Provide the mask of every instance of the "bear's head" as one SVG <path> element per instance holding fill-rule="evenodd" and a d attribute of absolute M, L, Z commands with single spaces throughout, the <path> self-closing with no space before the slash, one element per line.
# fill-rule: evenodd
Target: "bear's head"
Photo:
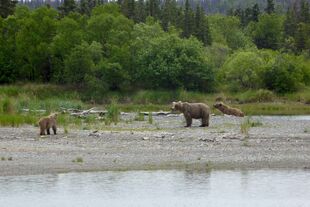
<path fill-rule="evenodd" d="M 176 102 L 172 102 L 172 105 L 171 110 L 174 111 L 179 110 L 177 111 L 182 111 L 183 107 L 183 103 L 180 101 Z"/>
<path fill-rule="evenodd" d="M 223 102 L 216 102 L 213 106 L 218 109 L 223 107 L 224 106 Z"/>

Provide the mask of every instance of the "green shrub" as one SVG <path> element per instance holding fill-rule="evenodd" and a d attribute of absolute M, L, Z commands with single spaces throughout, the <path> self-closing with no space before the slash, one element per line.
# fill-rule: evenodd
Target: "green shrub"
<path fill-rule="evenodd" d="M 269 89 L 277 92 L 280 93 L 295 92 L 300 86 L 300 84 L 303 84 L 303 74 L 301 68 L 299 68 L 296 64 L 296 63 L 292 57 L 288 55 L 279 55 L 276 59 L 274 64 L 268 67 L 264 73 L 264 78 L 263 76 L 265 86 Z"/>
<path fill-rule="evenodd" d="M 263 70 L 264 61 L 259 55 L 258 53 L 250 51 L 241 51 L 235 53 L 226 60 L 218 76 L 218 82 L 222 82 L 226 83 L 231 91 L 239 91 L 249 89 L 259 89 L 262 85 L 262 81 L 260 75 Z"/>
<path fill-rule="evenodd" d="M 14 106 L 12 102 L 9 98 L 5 98 L 2 103 L 2 111 L 3 113 L 7 113 L 12 114 L 14 111 Z"/>

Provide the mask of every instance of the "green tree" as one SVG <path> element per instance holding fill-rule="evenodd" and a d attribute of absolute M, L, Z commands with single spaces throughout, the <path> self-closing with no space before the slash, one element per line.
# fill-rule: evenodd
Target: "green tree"
<path fill-rule="evenodd" d="M 182 88 L 190 90 L 212 91 L 214 84 L 214 74 L 205 57 L 203 44 L 194 38 L 184 39 L 180 38 L 177 33 L 166 33 L 161 29 L 160 24 L 156 23 L 154 24 L 144 24 L 136 25 L 132 36 L 137 37 L 133 43 L 131 48 L 134 63 L 131 74 L 134 83 L 139 87 L 151 89 L 175 89 Z"/>
<path fill-rule="evenodd" d="M 64 61 L 65 57 L 69 54 L 74 47 L 78 45 L 84 40 L 86 40 L 86 32 L 82 29 L 85 27 L 81 20 L 82 18 L 78 13 L 74 17 L 69 15 L 61 19 L 57 23 L 56 33 L 50 46 L 52 55 L 52 69 L 53 81 L 60 83 L 64 83 L 64 75 L 63 77 L 64 69 Z"/>
<path fill-rule="evenodd" d="M 212 41 L 215 42 L 219 43 L 223 45 L 227 45 L 229 47 L 234 50 L 239 48 L 243 48 L 252 47 L 253 45 L 250 38 L 246 36 L 241 27 L 240 21 L 239 18 L 232 16 L 225 16 L 217 14 L 216 15 L 208 16 L 208 21 L 210 26 Z"/>
<path fill-rule="evenodd" d="M 282 39 L 283 29 L 283 18 L 280 16 L 275 14 L 267 15 L 269 14 L 264 14 L 259 17 L 259 21 L 255 24 L 255 28 L 252 34 L 254 41 L 258 48 L 263 48 L 276 49 L 280 48 Z"/>
<path fill-rule="evenodd" d="M 96 66 L 102 59 L 102 49 L 100 44 L 96 42 L 91 42 L 93 43 L 89 45 L 86 41 L 72 49 L 70 54 L 66 58 L 64 61 L 65 70 L 64 71 L 65 82 L 76 86 L 79 88 L 83 88 L 87 87 L 86 77 L 92 77 Z"/>
<path fill-rule="evenodd" d="M 16 0 L 1 0 L 0 3 L 0 15 L 2 18 L 6 18 L 9 15 L 13 14 L 15 6 L 16 6 L 17 2 Z"/>
<path fill-rule="evenodd" d="M 103 53 L 105 58 L 109 58 L 110 61 L 120 63 L 122 67 L 130 67 L 130 55 L 129 46 L 131 39 L 131 33 L 133 26 L 133 22 L 124 16 L 118 11 L 113 9 L 118 9 L 116 3 L 112 8 L 111 5 L 105 5 L 97 7 L 93 10 L 92 16 L 88 19 L 87 32 L 88 37 L 90 40 L 100 42 L 103 48 Z"/>
<path fill-rule="evenodd" d="M 20 27 L 16 35 L 16 41 L 15 39 L 17 60 L 19 65 L 19 70 L 25 80 L 38 81 L 49 81 L 51 77 L 52 73 L 51 62 L 51 55 L 48 49 L 50 44 L 51 43 L 56 31 L 56 22 L 58 17 L 58 13 L 55 9 L 44 6 L 37 9 L 31 12 L 30 15 L 26 17 L 21 20 Z"/>

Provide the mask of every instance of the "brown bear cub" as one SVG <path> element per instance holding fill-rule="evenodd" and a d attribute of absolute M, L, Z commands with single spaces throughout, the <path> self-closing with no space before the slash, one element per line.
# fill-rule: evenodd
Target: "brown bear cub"
<path fill-rule="evenodd" d="M 227 105 L 226 105 L 222 102 L 216 102 L 214 105 L 214 107 L 218 109 L 220 111 L 225 114 L 230 115 L 241 117 L 244 117 L 244 113 L 240 110 L 236 108 L 233 108 Z"/>
<path fill-rule="evenodd" d="M 173 102 L 172 105 L 172 110 L 177 110 L 183 113 L 186 120 L 187 125 L 184 127 L 190 127 L 192 124 L 192 119 L 201 119 L 201 123 L 200 127 L 204 127 L 209 126 L 210 108 L 206 104 L 200 103 L 192 103 L 184 102 L 178 101 L 180 102 Z"/>
<path fill-rule="evenodd" d="M 56 123 L 57 113 L 53 113 L 48 116 L 44 117 L 41 118 L 38 123 L 40 128 L 40 135 L 45 135 L 45 130 L 49 136 L 50 134 L 50 128 L 52 128 L 55 135 L 56 135 L 57 128 L 56 127 Z"/>

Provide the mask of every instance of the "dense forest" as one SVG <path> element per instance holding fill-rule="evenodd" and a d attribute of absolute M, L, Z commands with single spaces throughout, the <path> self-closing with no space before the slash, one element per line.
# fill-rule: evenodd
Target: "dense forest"
<path fill-rule="evenodd" d="M 230 10 L 238 8 L 244 9 L 253 5 L 256 4 L 258 5 L 260 9 L 266 8 L 267 0 L 189 0 L 189 3 L 193 9 L 199 4 L 205 12 L 210 13 L 220 13 L 227 14 Z M 36 8 L 46 4 L 48 4 L 57 9 L 65 0 L 19 0 L 18 3 L 26 5 L 32 8 Z M 275 0 L 275 8 L 276 12 L 285 12 L 288 7 L 294 4 L 296 0 Z M 95 2 L 98 4 L 108 3 L 113 1 L 109 0 L 96 0 Z M 186 0 L 177 0 L 176 3 L 179 7 L 180 6 L 184 5 L 185 1 Z M 158 5 L 162 5 L 166 2 L 164 0 L 160 0 Z M 78 0 L 76 2 L 78 3 L 82 0 Z M 118 0 L 112 0 L 117 1 Z"/>
<path fill-rule="evenodd" d="M 110 3 L 94 0 L 82 0 L 78 3 L 73 0 L 66 0 L 56 9 L 48 5 L 43 5 L 33 10 L 12 0 L 2 0 L 0 7 L 0 84 L 6 84 L 20 82 L 54 83 L 72 86 L 88 92 L 94 96 L 110 91 L 130 91 L 140 89 L 180 89 L 210 92 L 226 90 L 238 91 L 264 89 L 280 93 L 292 92 L 310 86 L 310 14 L 308 1 L 299 0 L 289 5 L 284 13 L 276 12 L 277 4 L 272 0 L 268 0 L 264 8 L 255 3 L 244 8 L 238 7 L 229 10 L 227 14 L 206 14 L 201 4 L 196 4 L 194 9 L 188 0 L 181 4 L 173 0 L 160 1 L 156 0 L 124 0 Z"/>

